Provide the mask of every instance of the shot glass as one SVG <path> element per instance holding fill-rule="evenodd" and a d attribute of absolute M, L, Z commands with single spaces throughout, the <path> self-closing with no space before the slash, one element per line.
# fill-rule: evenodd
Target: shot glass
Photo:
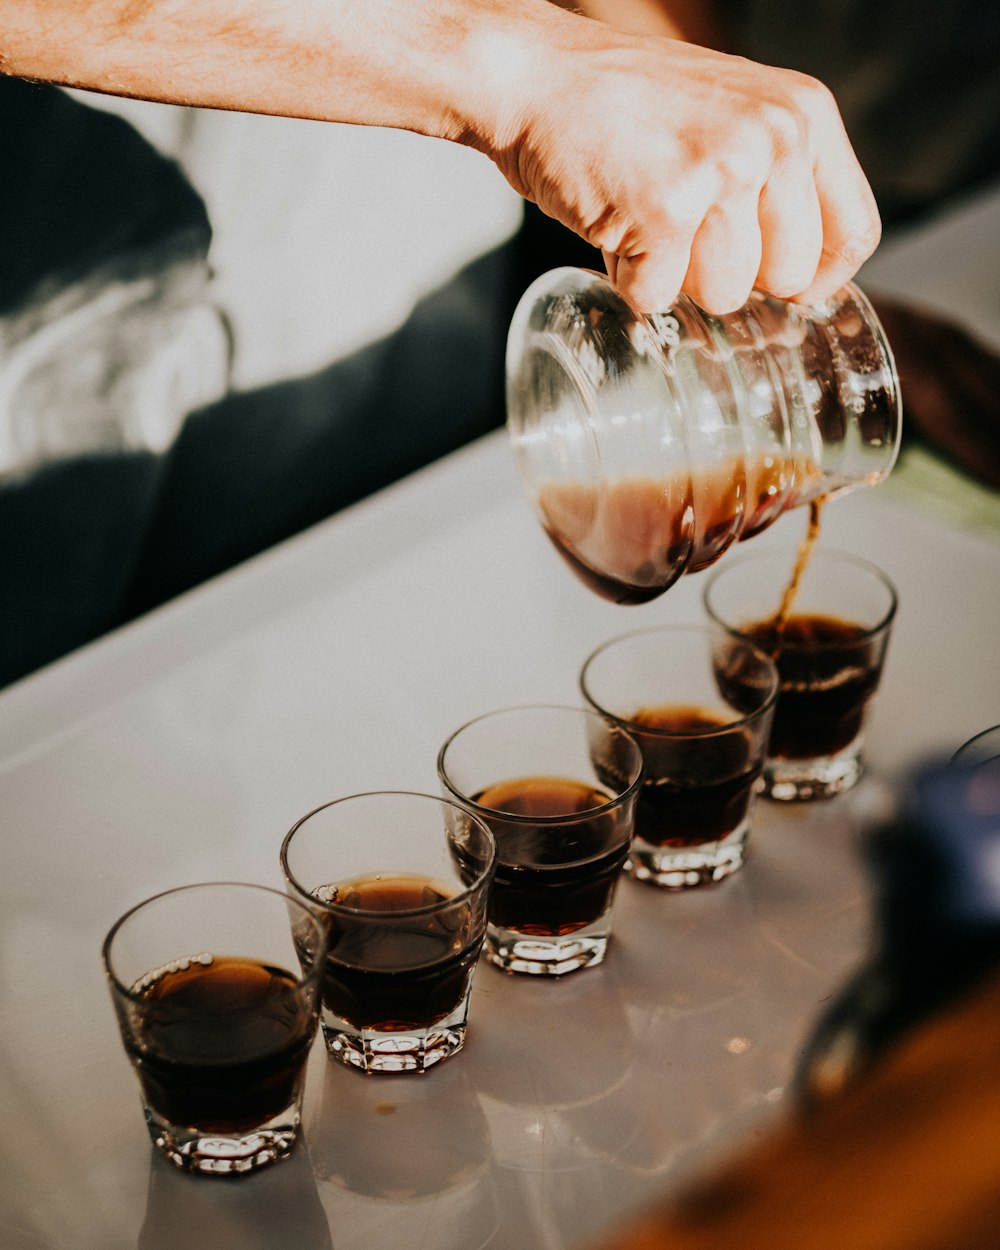
<path fill-rule="evenodd" d="M 426 794 L 388 791 L 349 796 L 320 807 L 297 822 L 284 839 L 279 859 L 289 892 L 319 912 L 329 938 L 322 988 L 321 1027 L 329 1053 L 346 1064 L 372 1073 L 422 1071 L 458 1052 L 464 1044 L 473 975 L 486 930 L 488 893 L 495 869 L 495 844 L 489 829 L 459 805 Z"/>
<path fill-rule="evenodd" d="M 615 888 L 629 851 L 642 763 L 638 748 L 625 732 L 587 709 L 555 706 L 524 706 L 492 712 L 464 725 L 449 737 L 438 754 L 438 772 L 445 794 L 463 803 L 492 830 L 497 844 L 497 869 L 489 906 L 486 958 L 506 971 L 555 977 L 602 962 L 608 945 Z"/>
<path fill-rule="evenodd" d="M 983 800 L 992 804 L 996 801 L 996 788 L 1000 781 L 1000 723 L 979 733 L 968 740 L 953 754 L 952 763 L 957 766 L 971 770 L 973 776 L 971 782 L 973 801 L 977 800 L 980 789 L 989 797 Z"/>
<path fill-rule="evenodd" d="M 735 637 L 751 640 L 774 657 L 780 675 L 780 689 L 764 774 L 765 795 L 779 801 L 809 800 L 829 797 L 850 789 L 862 777 L 865 728 L 882 672 L 897 605 L 896 591 L 886 574 L 868 561 L 840 551 L 815 549 L 800 576 L 793 595 L 788 594 L 799 553 L 795 548 L 781 548 L 737 558 L 709 578 L 704 591 L 704 605 L 711 619 Z"/>
<path fill-rule="evenodd" d="M 627 869 L 637 880 L 676 890 L 721 880 L 741 867 L 745 859 L 754 801 L 763 768 L 778 685 L 777 671 L 769 656 L 748 641 L 729 639 L 722 631 L 710 628 L 661 626 L 621 635 L 603 644 L 586 660 L 579 679 L 585 700 L 609 722 L 630 734 L 641 750 L 644 768 L 636 807 L 634 837 Z"/>
<path fill-rule="evenodd" d="M 235 1175 L 251 1172 L 290 1154 L 299 1128 L 306 1059 L 316 1032 L 325 935 L 322 925 L 306 907 L 267 887 L 233 883 L 208 883 L 174 889 L 141 902 L 115 923 L 103 944 L 103 960 L 126 1051 L 138 1076 L 148 1128 L 156 1148 L 183 1170 L 212 1175 Z"/>
<path fill-rule="evenodd" d="M 991 765 L 991 772 L 995 766 L 993 761 L 1000 761 L 1000 723 L 982 731 L 969 739 L 956 750 L 952 758 L 952 762 L 961 766 L 977 768 L 982 765 Z"/>

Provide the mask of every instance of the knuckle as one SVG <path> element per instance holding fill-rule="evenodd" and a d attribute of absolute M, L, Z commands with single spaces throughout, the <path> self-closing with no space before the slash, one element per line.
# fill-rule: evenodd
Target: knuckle
<path fill-rule="evenodd" d="M 832 92 L 828 86 L 818 79 L 799 71 L 787 70 L 786 75 L 786 85 L 789 100 L 796 111 L 814 121 L 825 121 L 831 118 L 839 118 L 839 108 Z"/>
<path fill-rule="evenodd" d="M 839 136 L 843 128 L 838 104 L 829 88 L 817 79 L 795 71 L 785 71 L 781 91 L 762 103 L 761 108 L 772 139 L 773 149 L 777 157 L 787 157 L 810 151 L 829 144 L 833 135 Z"/>
<path fill-rule="evenodd" d="M 784 146 L 784 133 L 787 114 L 781 110 L 774 110 L 779 115 L 772 119 L 766 109 L 747 116 L 732 127 L 727 145 L 719 155 L 718 161 L 726 187 L 730 189 L 759 188 L 765 180 L 770 152 Z"/>
<path fill-rule="evenodd" d="M 875 217 L 840 240 L 833 250 L 840 259 L 850 264 L 859 266 L 872 255 L 880 243 L 882 230 L 880 220 Z"/>
<path fill-rule="evenodd" d="M 619 239 L 611 229 L 604 231 L 584 231 L 581 235 L 585 242 L 595 249 L 607 254 L 621 255 L 623 250 Z"/>
<path fill-rule="evenodd" d="M 793 156 L 808 145 L 808 125 L 802 110 L 798 110 L 782 102 L 768 101 L 761 106 L 761 121 L 767 133 L 776 160 L 783 161 Z"/>
<path fill-rule="evenodd" d="M 585 240 L 592 246 L 601 250 L 617 254 L 621 253 L 624 249 L 624 240 L 626 233 L 623 222 L 616 213 L 610 211 L 603 214 L 581 232 Z"/>
<path fill-rule="evenodd" d="M 634 178 L 631 183 L 604 189 L 598 207 L 582 215 L 583 221 L 579 233 L 593 246 L 618 254 L 635 256 L 654 248 L 692 235 L 703 214 L 708 194 L 699 179 L 689 173 L 668 177 L 655 167 Z"/>

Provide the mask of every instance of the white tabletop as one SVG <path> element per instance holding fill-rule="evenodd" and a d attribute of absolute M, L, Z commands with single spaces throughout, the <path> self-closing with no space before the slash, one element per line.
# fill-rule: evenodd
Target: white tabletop
<path fill-rule="evenodd" d="M 578 702 L 577 672 L 588 651 L 609 635 L 646 623 L 699 621 L 702 576 L 686 577 L 655 604 L 626 610 L 600 602 L 569 576 L 537 526 L 521 492 L 503 434 L 485 439 L 0 694 L 0 808 L 4 819 L 0 968 L 0 1244 L 12 1250 L 171 1250 L 192 1245 L 352 1250 L 553 1250 L 575 1246 L 679 1184 L 692 1170 L 750 1140 L 789 1107 L 791 1074 L 812 1022 L 866 944 L 870 899 L 857 844 L 902 770 L 1000 720 L 999 543 L 950 526 L 883 485 L 829 506 L 822 540 L 873 559 L 895 580 L 902 602 L 870 733 L 869 774 L 856 790 L 828 803 L 794 808 L 758 804 L 747 867 L 722 885 L 674 896 L 626 880 L 619 889 L 613 944 L 603 967 L 541 984 L 482 966 L 476 976 L 466 1051 L 424 1077 L 367 1077 L 328 1063 L 318 1042 L 310 1064 L 303 1145 L 292 1160 L 258 1176 L 231 1183 L 184 1177 L 153 1156 L 99 966 L 99 945 L 110 923 L 133 902 L 170 885 L 218 878 L 279 884 L 278 843 L 295 819 L 324 800 L 372 788 L 436 789 L 435 752 L 448 732 L 479 712 L 523 702 Z M 753 544 L 797 540 L 805 518 L 788 515 Z"/>

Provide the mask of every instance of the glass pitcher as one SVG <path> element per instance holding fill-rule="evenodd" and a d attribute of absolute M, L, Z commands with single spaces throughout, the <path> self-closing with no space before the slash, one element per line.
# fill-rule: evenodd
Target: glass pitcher
<path fill-rule="evenodd" d="M 507 425 L 520 472 L 546 533 L 577 575 L 594 591 L 618 603 L 645 603 L 666 591 L 682 573 L 703 570 L 735 543 L 763 531 L 788 509 L 879 482 L 889 473 L 898 451 L 901 417 L 898 379 L 886 337 L 866 296 L 851 283 L 822 305 L 806 309 L 757 293 L 737 313 L 710 316 L 682 295 L 667 314 L 637 315 L 603 275 L 566 266 L 540 276 L 523 295 L 512 319 L 507 342 Z"/>

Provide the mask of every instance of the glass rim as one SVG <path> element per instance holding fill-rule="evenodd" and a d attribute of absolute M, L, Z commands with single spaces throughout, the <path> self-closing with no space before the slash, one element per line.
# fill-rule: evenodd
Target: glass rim
<path fill-rule="evenodd" d="M 639 733 L 643 736 L 665 739 L 696 739 L 718 737 L 749 725 L 774 708 L 780 693 L 780 677 L 774 659 L 748 638 L 732 631 L 727 631 L 759 660 L 764 662 L 764 668 L 770 678 L 770 690 L 758 708 L 718 727 L 686 730 L 669 730 L 653 726 L 646 726 L 604 708 L 589 696 L 587 690 L 587 670 L 597 657 L 616 645 L 643 636 L 658 634 L 679 634 L 698 635 L 709 641 L 716 635 L 711 626 L 671 624 L 658 624 L 644 627 L 623 633 L 606 640 L 590 653 L 582 665 L 579 676 L 580 689 L 589 705 L 602 716 L 610 719 L 631 734 Z"/>
<path fill-rule="evenodd" d="M 400 919 L 431 914 L 465 901 L 489 883 L 495 872 L 498 858 L 496 843 L 492 833 L 485 823 L 464 805 L 443 797 L 422 792 L 405 790 L 362 791 L 321 804 L 298 819 L 283 838 L 279 854 L 280 867 L 287 884 L 297 891 L 301 898 L 310 900 L 308 905 L 320 910 L 354 918 L 391 918 Z M 357 800 L 386 797 L 429 800 L 441 806 L 450 807 L 473 819 L 480 832 L 485 835 L 489 856 L 488 862 L 465 889 L 435 903 L 397 910 L 380 910 L 368 908 L 354 908 L 317 898 L 306 889 L 292 873 L 288 861 L 288 850 L 295 833 L 311 818 L 334 807 Z"/>
<path fill-rule="evenodd" d="M 636 775 L 624 790 L 604 804 L 579 812 L 560 815 L 536 816 L 505 812 L 501 809 L 487 807 L 464 795 L 456 787 L 444 768 L 444 758 L 448 747 L 466 730 L 484 721 L 515 712 L 548 711 L 569 712 L 606 723 L 610 716 L 592 707 L 580 707 L 558 704 L 525 704 L 496 709 L 478 716 L 466 722 L 451 733 L 442 745 L 437 755 L 437 769 L 439 778 L 460 805 L 477 816 L 481 813 L 494 817 L 501 817 L 505 823 L 549 827 L 558 827 L 586 822 L 625 804 L 641 787 L 644 772 L 641 750 L 634 738 L 617 718 L 613 718 L 615 728 L 623 735 L 637 756 L 638 768 Z"/>
<path fill-rule="evenodd" d="M 521 305 L 533 307 L 536 302 L 559 283 L 567 283 L 572 286 L 601 287 L 615 297 L 636 324 L 640 324 L 650 333 L 652 346 L 659 346 L 657 318 L 670 314 L 677 304 L 694 311 L 706 324 L 716 323 L 721 319 L 708 313 L 684 292 L 679 293 L 673 303 L 652 313 L 640 312 L 619 291 L 606 272 L 585 264 L 558 264 L 534 277 L 521 295 Z M 879 329 L 879 344 L 889 362 L 892 378 L 897 382 L 893 390 L 898 391 L 898 373 L 893 355 L 877 312 L 871 299 L 854 279 L 849 279 L 823 300 L 805 306 L 752 289 L 740 309 L 745 308 L 756 299 L 766 299 L 793 307 L 804 320 L 816 314 L 826 318 L 849 298 L 860 306 L 869 327 Z"/>
<path fill-rule="evenodd" d="M 291 902 L 310 920 L 319 938 L 318 956 L 308 972 L 301 971 L 296 975 L 293 967 L 285 970 L 296 976 L 295 985 L 301 988 L 320 978 L 325 961 L 320 954 L 327 941 L 327 935 L 314 911 L 298 899 L 289 896 L 287 892 L 260 883 L 228 880 L 213 880 L 174 886 L 144 898 L 126 910 L 112 925 L 101 945 L 101 959 L 106 975 L 116 990 L 131 1001 L 146 1002 L 145 995 L 126 985 L 118 975 L 112 963 L 111 948 L 114 940 L 125 924 L 146 907 L 175 895 L 200 890 L 216 890 L 221 889 L 246 890 L 276 897 L 286 905 Z"/>
<path fill-rule="evenodd" d="M 719 345 L 720 318 L 707 312 L 682 291 L 672 304 L 653 313 L 639 312 L 619 291 L 606 273 L 584 264 L 561 264 L 537 275 L 523 292 L 511 322 L 512 330 L 522 316 L 527 323 L 529 313 L 559 289 L 559 298 L 578 298 L 585 290 L 600 288 L 621 307 L 620 320 L 617 329 L 626 340 L 630 339 L 629 329 L 639 328 L 645 345 L 644 354 L 657 364 L 668 389 L 672 393 L 670 375 L 663 362 L 664 340 L 659 320 L 672 315 L 678 305 L 700 322 L 715 345 Z M 854 280 L 850 279 L 824 300 L 804 306 L 754 290 L 750 292 L 740 308 L 749 308 L 757 300 L 768 300 L 793 308 L 800 318 L 807 322 L 821 318 L 828 321 L 840 307 L 850 302 L 859 310 L 867 327 L 874 335 L 886 369 L 887 387 L 893 398 L 895 435 L 890 444 L 888 462 L 879 469 L 876 481 L 883 481 L 894 467 L 900 451 L 899 430 L 902 418 L 902 400 L 897 367 L 890 343 L 872 300 Z M 573 373 L 579 390 L 593 404 L 595 398 L 593 385 L 586 375 Z M 508 334 L 506 367 L 510 372 L 512 365 L 512 336 Z M 508 413 L 508 428 L 512 430 L 515 424 Z"/>
<path fill-rule="evenodd" d="M 822 641 L 809 644 L 810 650 L 842 649 L 846 645 L 853 645 L 870 640 L 888 628 L 894 620 L 899 604 L 899 595 L 894 583 L 887 573 L 872 561 L 842 548 L 817 547 L 810 557 L 808 569 L 814 561 L 827 559 L 866 572 L 879 582 L 889 597 L 888 607 L 875 625 L 860 627 L 859 634 L 847 641 Z M 727 621 L 714 609 L 710 601 L 711 589 L 723 576 L 737 568 L 753 563 L 758 563 L 779 555 L 792 556 L 789 577 L 794 567 L 794 561 L 799 549 L 798 545 L 769 546 L 764 552 L 750 552 L 737 554 L 723 567 L 713 570 L 706 581 L 702 593 L 702 604 L 711 621 L 732 635 L 750 641 L 749 637 Z"/>
<path fill-rule="evenodd" d="M 982 730 L 970 737 L 956 749 L 950 759 L 953 764 L 977 766 L 1000 757 L 1000 722 Z M 981 748 L 991 738 L 995 738 L 995 749 L 992 754 L 980 754 Z"/>

